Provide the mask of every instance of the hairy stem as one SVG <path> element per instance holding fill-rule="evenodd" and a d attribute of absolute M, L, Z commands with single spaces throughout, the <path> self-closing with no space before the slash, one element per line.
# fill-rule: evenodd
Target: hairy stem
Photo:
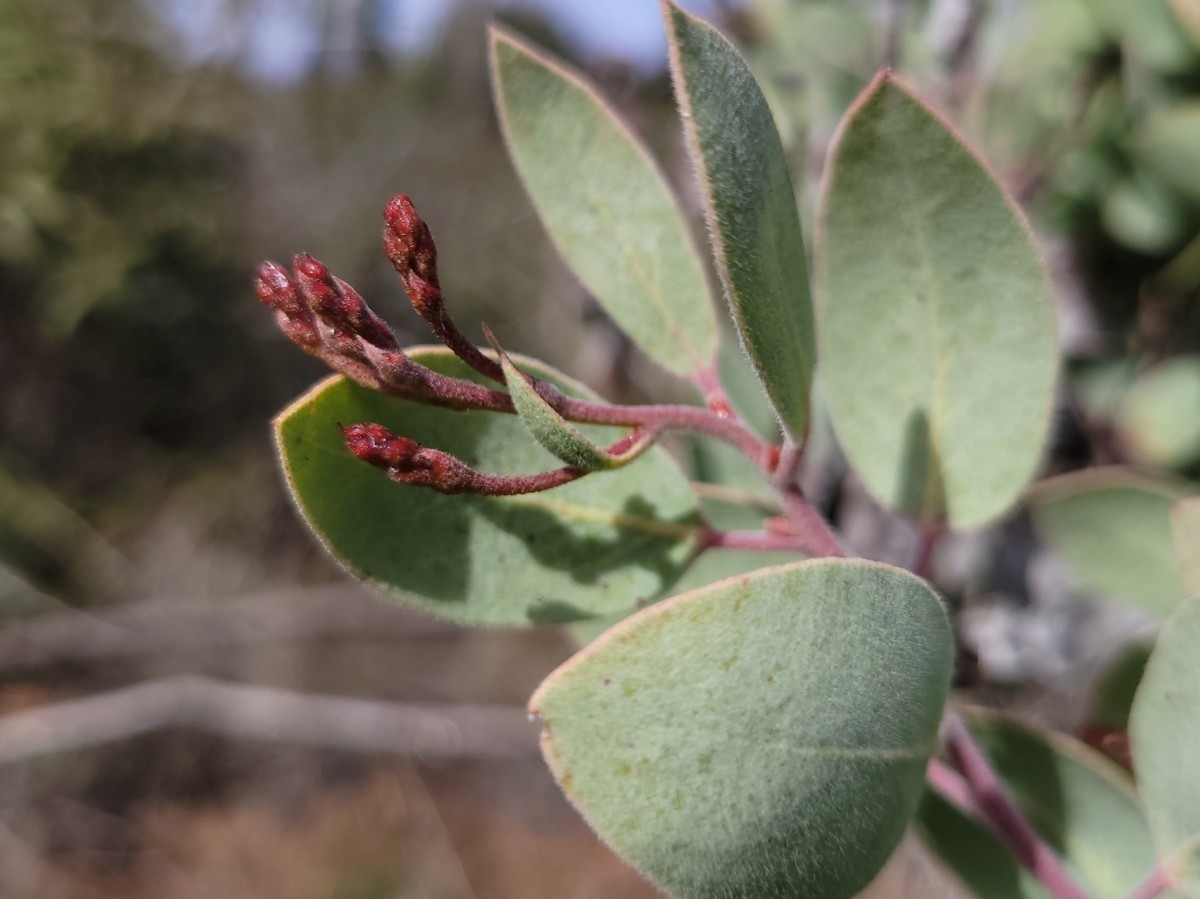
<path fill-rule="evenodd" d="M 827 522 L 807 500 L 799 488 L 793 485 L 781 491 L 781 498 L 788 516 L 796 526 L 798 535 L 805 545 L 811 548 L 813 556 L 827 556 L 844 557 L 846 553 L 838 537 Z"/>

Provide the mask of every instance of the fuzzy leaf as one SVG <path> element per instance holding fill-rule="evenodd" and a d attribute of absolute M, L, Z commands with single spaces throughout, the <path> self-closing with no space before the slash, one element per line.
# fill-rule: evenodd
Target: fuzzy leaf
<path fill-rule="evenodd" d="M 640 456 L 653 442 L 653 434 L 637 438 L 622 452 L 614 453 L 598 446 L 590 440 L 545 401 L 525 376 L 513 363 L 510 357 L 493 341 L 505 376 L 505 382 L 517 412 L 530 434 L 541 446 L 568 465 L 588 471 L 611 470 L 622 467 Z"/>
<path fill-rule="evenodd" d="M 1200 745 L 1200 599 L 1192 599 L 1182 605 L 1163 627 L 1137 693 L 1130 717 L 1130 736 L 1138 787 L 1163 864 L 1176 884 L 1192 896 L 1200 896 L 1200 755 L 1195 748 Z"/>
<path fill-rule="evenodd" d="M 717 322 L 702 265 L 680 209 L 661 172 L 639 139 L 578 73 L 550 59 L 509 32 L 494 27 L 491 36 L 492 74 L 497 111 L 510 154 L 542 221 L 561 254 L 587 288 L 637 344 L 664 367 L 684 377 L 714 365 L 718 343 Z"/>
<path fill-rule="evenodd" d="M 1017 498 L 1040 464 L 1057 366 L 1055 308 L 1049 285 L 1022 214 L 960 136 L 895 78 L 885 72 L 876 78 L 848 112 L 831 149 L 822 194 L 814 264 L 824 396 L 835 431 L 858 475 L 882 502 L 928 522 L 944 519 L 953 528 L 976 528 L 1003 513 Z"/>
<path fill-rule="evenodd" d="M 1066 562 L 1074 576 L 1081 584 L 1161 618 L 1171 613 L 1186 596 L 1174 553 L 1170 517 L 1171 506 L 1186 493 L 1182 484 L 1145 477 L 1122 468 L 1096 469 L 1065 475 L 1041 482 L 1030 492 L 1029 501 L 1035 528 L 1044 541 Z"/>
<path fill-rule="evenodd" d="M 445 618 L 471 623 L 508 626 L 583 619 L 630 610 L 657 597 L 678 578 L 695 547 L 699 524 L 695 498 L 681 472 L 663 451 L 657 449 L 620 471 L 595 474 L 547 492 L 517 497 L 449 496 L 427 489 L 393 483 L 381 472 L 352 457 L 344 447 L 337 423 L 377 422 L 424 445 L 448 451 L 481 470 L 503 474 L 531 473 L 559 466 L 558 460 L 531 441 L 517 416 L 478 412 L 457 412 L 391 399 L 336 377 L 325 380 L 283 412 L 275 421 L 275 434 L 285 476 L 302 516 L 334 557 L 350 571 L 389 596 Z M 447 350 L 440 347 L 409 350 L 410 355 L 425 366 L 459 377 L 481 380 Z M 575 395 L 588 396 L 584 389 L 533 360 L 520 359 L 521 367 Z M 611 429 L 587 429 L 588 435 L 617 434 Z"/>
<path fill-rule="evenodd" d="M 787 433 L 801 442 L 808 430 L 811 383 L 816 356 L 808 272 L 798 212 L 780 138 L 763 92 L 743 59 L 725 38 L 709 25 L 669 2 L 664 3 L 672 76 L 692 162 L 703 191 L 705 213 L 718 270 L 741 340 Z"/>
<path fill-rule="evenodd" d="M 796 560 L 796 554 L 782 551 L 711 550 L 704 553 L 691 564 L 684 575 L 673 588 L 676 592 L 681 593 L 717 582 L 726 578 L 789 562 Z M 590 643 L 628 615 L 603 618 L 592 619 L 571 625 L 570 630 L 577 644 L 582 647 Z"/>
<path fill-rule="evenodd" d="M 953 641 L 940 601 L 922 581 L 896 568 L 860 560 L 822 559 L 771 568 L 728 580 L 661 602 L 614 627 L 550 676 L 531 699 L 531 711 L 543 719 L 543 751 L 561 786 L 604 840 L 645 875 L 679 899 L 724 899 L 728 897 L 845 899 L 871 881 L 894 848 L 915 808 L 949 684 Z"/>
<path fill-rule="evenodd" d="M 1200 497 L 1179 500 L 1171 509 L 1171 520 L 1175 543 L 1176 556 L 1187 592 L 1191 596 L 1200 596 Z"/>

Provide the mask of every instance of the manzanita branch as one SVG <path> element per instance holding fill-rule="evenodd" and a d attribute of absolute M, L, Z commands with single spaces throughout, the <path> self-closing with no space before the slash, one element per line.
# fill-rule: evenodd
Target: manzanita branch
<path fill-rule="evenodd" d="M 1055 899 L 1089 899 L 1088 895 L 1075 883 L 1054 851 L 1042 838 L 1008 796 L 1000 780 L 983 752 L 975 742 L 966 725 L 956 711 L 947 706 L 942 723 L 944 745 L 952 763 L 962 775 L 982 819 L 1007 846 L 1020 864 L 1028 869 Z"/>
<path fill-rule="evenodd" d="M 725 531 L 709 527 L 704 533 L 701 539 L 701 549 L 730 549 L 760 551 L 781 551 L 802 552 L 812 554 L 810 549 L 798 535 L 775 533 L 769 531 L 741 530 Z"/>
<path fill-rule="evenodd" d="M 961 774 L 939 759 L 933 757 L 926 768 L 926 784 L 944 799 L 964 813 L 974 818 L 980 818 L 980 813 L 971 789 Z"/>
<path fill-rule="evenodd" d="M 1170 889 L 1172 889 L 1174 885 L 1164 865 L 1160 862 L 1145 880 L 1129 895 L 1128 899 L 1154 899 Z"/>
<path fill-rule="evenodd" d="M 390 329 L 351 286 L 333 276 L 324 264 L 306 254 L 300 254 L 290 274 L 276 263 L 262 263 L 256 281 L 256 294 L 275 314 L 281 329 L 296 345 L 360 385 L 403 399 L 454 409 L 516 413 L 509 394 L 463 379 L 441 374 L 412 361 L 399 347 Z M 532 377 L 529 382 L 550 407 L 569 422 L 631 428 L 641 435 L 672 430 L 703 434 L 731 444 L 750 460 L 775 487 L 793 527 L 766 535 L 766 542 L 824 557 L 845 555 L 836 535 L 793 483 L 802 450 L 790 446 L 781 461 L 781 448 L 763 440 L 732 410 L 714 367 L 697 373 L 696 382 L 704 391 L 709 409 L 683 405 L 624 406 L 571 398 L 551 383 Z M 546 490 L 587 474 L 573 466 L 529 476 L 496 476 L 475 471 L 449 454 L 420 446 L 377 425 L 355 425 L 345 431 L 348 447 L 359 457 L 386 470 L 394 480 L 448 492 L 508 495 Z M 468 340 L 446 311 L 438 276 L 436 247 L 429 229 L 406 196 L 397 195 L 385 207 L 384 241 L 387 254 L 403 283 L 413 305 L 446 346 L 475 371 L 504 384 L 503 368 Z"/>
<path fill-rule="evenodd" d="M 781 490 L 781 498 L 788 516 L 795 525 L 798 533 L 806 546 L 811 547 L 813 556 L 829 556 L 844 557 L 846 554 L 840 540 L 822 516 L 807 500 L 798 486 L 792 485 Z"/>
<path fill-rule="evenodd" d="M 922 525 L 919 533 L 912 566 L 910 570 L 919 577 L 929 581 L 932 570 L 932 564 L 934 552 L 943 532 L 940 528 Z"/>
<path fill-rule="evenodd" d="M 397 348 L 389 330 L 350 286 L 332 276 L 322 263 L 305 254 L 298 257 L 292 275 L 276 263 L 262 263 L 254 284 L 260 300 L 275 312 L 279 327 L 296 345 L 360 385 L 400 398 L 460 410 L 477 410 L 514 414 L 510 396 L 464 379 L 443 375 L 418 364 Z M 658 431 L 675 430 L 706 434 L 733 445 L 757 466 L 770 465 L 775 449 L 735 420 L 705 409 L 683 405 L 622 406 L 570 398 L 551 384 L 534 379 L 539 393 L 561 416 L 575 423 L 608 425 Z"/>

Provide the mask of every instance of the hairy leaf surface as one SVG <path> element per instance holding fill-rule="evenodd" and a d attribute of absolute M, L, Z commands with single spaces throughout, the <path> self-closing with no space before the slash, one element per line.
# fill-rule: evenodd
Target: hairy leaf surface
<path fill-rule="evenodd" d="M 836 434 L 859 475 L 881 502 L 921 519 L 967 529 L 987 523 L 1014 503 L 1041 461 L 1057 365 L 1055 308 L 1049 285 L 1022 214 L 972 151 L 949 126 L 893 76 L 878 76 L 850 109 L 831 148 L 821 200 L 814 266 L 824 395 Z"/>
<path fill-rule="evenodd" d="M 419 443 L 452 453 L 473 467 L 496 474 L 529 474 L 561 466 L 559 461 L 531 440 L 517 416 L 482 412 L 457 412 L 389 398 L 334 376 L 322 382 L 277 417 L 274 431 L 286 479 L 300 512 L 324 545 L 347 569 L 387 595 L 443 617 L 471 623 L 507 626 L 578 620 L 628 611 L 657 597 L 677 579 L 694 549 L 699 526 L 694 495 L 679 469 L 664 452 L 655 448 L 620 471 L 598 473 L 544 493 L 513 497 L 449 496 L 424 488 L 392 483 L 385 474 L 349 455 L 337 425 L 375 421 Z M 416 348 L 408 352 L 419 363 L 457 377 L 481 380 L 445 348 Z M 581 397 L 587 395 L 580 386 L 533 360 L 518 359 L 523 369 Z M 621 434 L 619 429 L 583 428 L 592 437 Z"/>
<path fill-rule="evenodd" d="M 551 238 L 579 279 L 637 344 L 664 367 L 687 377 L 715 363 L 718 341 L 717 321 L 700 260 L 679 207 L 658 167 L 638 138 L 578 73 L 549 58 L 505 30 L 493 29 L 491 39 L 493 84 L 497 110 L 510 155 Z"/>
<path fill-rule="evenodd" d="M 720 277 L 744 347 L 786 431 L 798 442 L 807 434 L 812 374 L 816 358 L 808 270 L 799 217 L 779 135 L 760 86 L 735 48 L 712 27 L 671 3 L 665 3 L 671 70 L 692 162 L 703 191 L 706 219 Z"/>
<path fill-rule="evenodd" d="M 543 751 L 560 784 L 601 836 L 638 869 L 679 899 L 724 899 L 728 897 L 846 899 L 870 882 L 895 847 L 919 799 L 951 673 L 952 639 L 942 604 L 923 581 L 890 566 L 856 560 L 822 559 L 775 567 L 718 582 L 646 609 L 614 627 L 550 676 L 531 700 L 531 711 L 543 720 Z"/>

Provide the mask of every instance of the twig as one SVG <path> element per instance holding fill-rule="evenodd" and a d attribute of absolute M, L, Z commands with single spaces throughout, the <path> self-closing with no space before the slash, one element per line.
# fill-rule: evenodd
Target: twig
<path fill-rule="evenodd" d="M 724 531 L 717 529 L 710 529 L 702 536 L 702 545 L 704 549 L 729 549 L 763 551 L 807 552 L 808 548 L 797 535 L 789 533 L 774 533 L 769 531 L 741 530 Z"/>
<path fill-rule="evenodd" d="M 461 632 L 450 625 L 376 601 L 363 589 L 341 586 L 326 588 L 295 588 L 242 598 L 196 601 L 168 598 L 132 603 L 111 609 L 46 616 L 7 625 L 0 631 L 0 673 L 8 677 L 64 664 L 108 664 L 125 659 L 160 658 L 176 664 L 181 660 L 207 660 L 226 647 L 329 638 L 403 639 L 421 641 L 422 645 L 456 638 Z"/>
<path fill-rule="evenodd" d="M 914 557 L 914 561 L 910 570 L 922 579 L 929 580 L 932 572 L 932 563 L 937 544 L 943 532 L 939 529 L 927 526 L 921 525 Z"/>
<path fill-rule="evenodd" d="M 980 818 L 980 812 L 970 788 L 962 775 L 935 757 L 929 763 L 926 770 L 926 782 L 928 786 L 965 814 L 975 818 Z"/>
<path fill-rule="evenodd" d="M 1074 882 L 1057 856 L 1006 794 L 998 777 L 957 712 L 948 707 L 942 722 L 945 746 L 952 763 L 961 773 L 983 820 L 1008 847 L 1018 861 L 1032 873 L 1055 899 L 1089 899 L 1088 895 Z"/>
<path fill-rule="evenodd" d="M 430 706 L 331 696 L 309 695 L 276 688 L 230 684 L 193 676 L 160 679 L 90 697 L 62 702 L 0 717 L 0 764 L 117 741 L 167 727 L 187 727 L 243 739 L 275 740 L 316 747 L 438 758 L 497 757 L 523 756 L 535 751 L 536 733 L 519 710 L 492 706 Z"/>
<path fill-rule="evenodd" d="M 846 554 L 839 539 L 825 520 L 808 502 L 798 487 L 794 486 L 782 491 L 781 497 L 788 515 L 797 526 L 797 531 L 805 547 L 809 548 L 813 556 L 829 556 L 844 557 Z"/>
<path fill-rule="evenodd" d="M 1174 886 L 1173 882 L 1161 862 L 1160 862 L 1145 880 L 1129 895 L 1128 899 L 1154 899 Z"/>

